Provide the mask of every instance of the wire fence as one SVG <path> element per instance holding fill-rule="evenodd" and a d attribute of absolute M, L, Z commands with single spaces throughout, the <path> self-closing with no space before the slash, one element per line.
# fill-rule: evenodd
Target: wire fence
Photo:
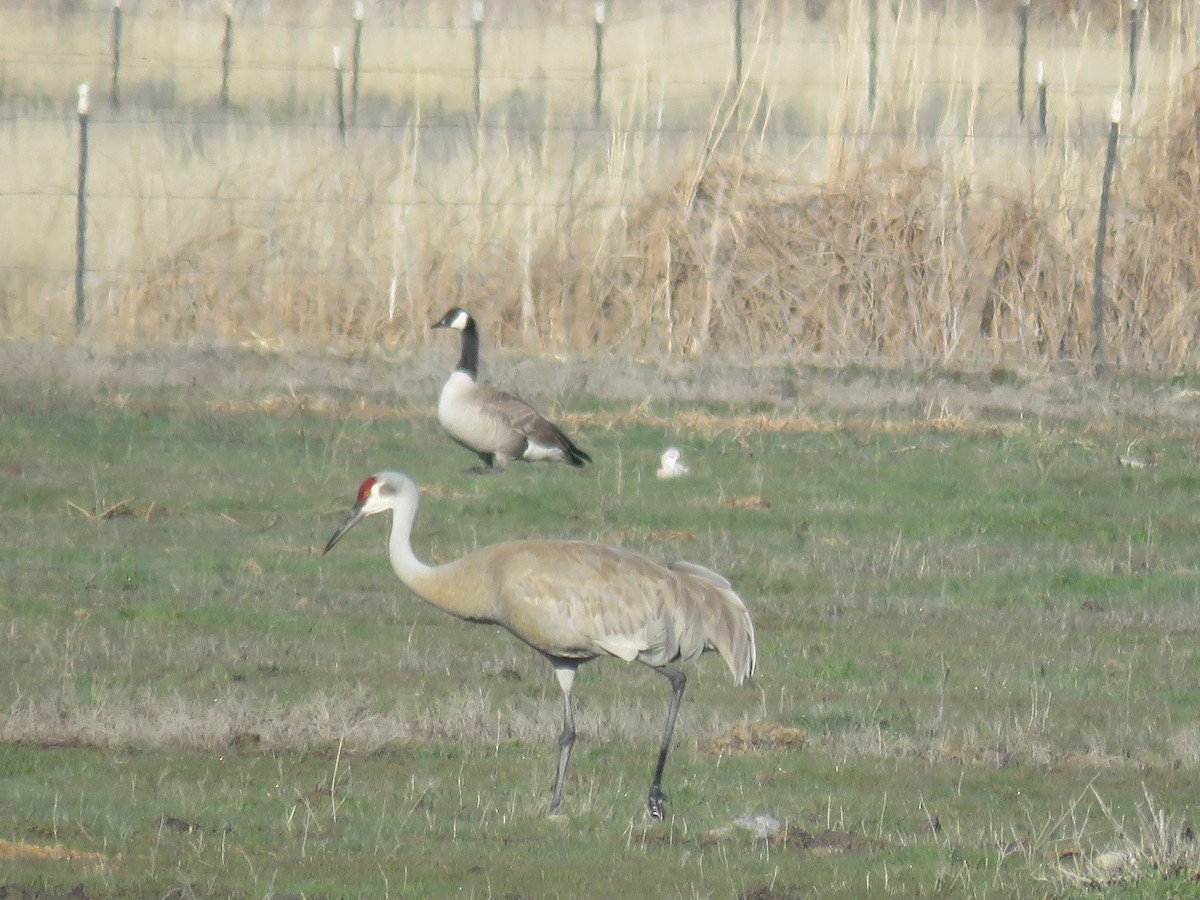
<path fill-rule="evenodd" d="M 163 157 L 198 159 L 267 144 L 305 143 L 327 153 L 347 141 L 381 149 L 410 142 L 424 154 L 481 159 L 487 134 L 492 147 L 525 142 L 532 147 L 573 146 L 575 154 L 639 142 L 675 159 L 756 144 L 782 159 L 826 158 L 836 145 L 866 148 L 903 144 L 934 160 L 952 148 L 966 158 L 1029 156 L 1105 160 L 1105 203 L 1117 167 L 1109 128 L 1113 98 L 1122 99 L 1127 123 L 1119 135 L 1126 154 L 1147 153 L 1157 136 L 1139 120 L 1168 106 L 1196 57 L 1189 3 L 1155 5 L 1155 21 L 1136 3 L 1122 7 L 1111 29 L 1046 26 L 1030 34 L 1028 4 L 981 18 L 879 10 L 878 0 L 853 2 L 817 21 L 804 14 L 804 5 L 702 0 L 692 3 L 555 6 L 556 14 L 533 15 L 531 3 L 328 7 L 294 20 L 274 19 L 271 4 L 206 14 L 195 8 L 99 6 L 53 17 L 32 4 L 0 4 L 0 127 L 19 148 L 22 141 L 59 167 L 20 165 L 0 178 L 0 199 L 41 205 L 33 217 L 56 236 L 74 212 L 75 255 L 24 243 L 0 255 L 0 270 L 23 291 L 31 281 L 74 282 L 77 324 L 84 327 L 90 286 L 133 276 L 154 277 L 158 263 L 127 250 L 88 254 L 89 232 L 120 227 L 108 209 L 219 205 L 240 222 L 267 208 L 324 218 L 343 210 L 354 195 L 216 178 L 173 182 L 158 196 L 128 171 L 88 174 L 136 141 L 169 145 Z M 416 187 L 397 199 L 385 191 L 363 199 L 382 220 L 396 222 L 416 209 L 486 219 L 520 206 L 531 216 L 550 219 L 610 212 L 626 202 L 595 192 L 457 193 Z M 209 256 L 191 265 L 190 275 L 237 279 L 261 276 L 261 264 L 237 265 Z M 1079 198 L 1060 188 L 1045 198 L 1046 215 L 1079 219 Z M 289 264 L 292 274 L 322 276 L 339 266 L 326 259 Z M 1096 292 L 1103 292 L 1104 216 L 1096 243 Z M 90 84 L 88 103 L 72 110 L 79 82 Z M 1097 299 L 1095 321 L 1101 322 L 1104 302 Z"/>
<path fill-rule="evenodd" d="M 851 4 L 836 20 L 811 21 L 801 4 L 762 5 L 744 0 L 698 0 L 694 3 L 666 4 L 652 12 L 597 3 L 589 22 L 583 3 L 553 23 L 528 17 L 531 4 L 453 4 L 442 22 L 398 14 L 411 5 L 345 8 L 341 22 L 271 20 L 269 4 L 208 16 L 189 6 L 168 15 L 155 6 L 126 13 L 119 2 L 54 17 L 38 5 L 0 5 L 4 100 L 62 109 L 70 104 L 72 83 L 91 82 L 96 112 L 132 101 L 138 108 L 166 115 L 215 102 L 252 121 L 279 121 L 279 105 L 299 99 L 325 109 L 331 105 L 332 47 L 344 49 L 350 86 L 365 95 L 375 91 L 399 105 L 421 101 L 422 81 L 445 93 L 427 106 L 454 105 L 481 93 L 495 97 L 549 86 L 566 98 L 604 97 L 605 82 L 647 81 L 646 92 L 664 91 L 674 103 L 705 99 L 744 80 L 759 84 L 781 102 L 804 102 L 845 91 L 882 95 L 899 80 L 917 81 L 925 96 L 969 92 L 974 103 L 1004 96 L 1010 113 L 1023 105 L 1024 88 L 1039 78 L 1052 105 L 1087 105 L 1122 88 L 1139 89 L 1137 58 L 1152 24 L 1138 2 L 1118 7 L 1125 12 L 1113 30 L 1057 27 L 1030 42 L 1027 3 L 1014 16 L 996 12 L 986 20 L 945 27 L 934 16 L 888 19 L 883 28 L 872 26 L 879 0 Z M 1156 4 L 1159 29 L 1138 97 L 1148 107 L 1162 102 L 1172 90 L 1171 75 L 1196 54 L 1186 3 Z M 293 97 L 268 94 L 280 77 Z M 1152 71 L 1170 57 L 1172 72 Z M 842 59 L 838 66 L 823 65 L 833 52 Z M 949 72 L 937 59 L 957 60 Z M 983 109 L 980 121 L 1000 111 Z"/>

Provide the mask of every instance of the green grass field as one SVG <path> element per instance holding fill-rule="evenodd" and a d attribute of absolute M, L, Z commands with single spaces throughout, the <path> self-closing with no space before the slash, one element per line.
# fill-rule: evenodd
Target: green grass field
<path fill-rule="evenodd" d="M 340 399 L 232 411 L 192 390 L 84 391 L 11 384 L 0 404 L 0 682 L 10 687 L 0 713 L 0 871 L 2 883 L 59 893 L 81 884 L 85 896 L 662 897 L 1071 896 L 1111 882 L 1113 896 L 1174 897 L 1194 892 L 1200 858 L 1192 832 L 1197 811 L 1200 584 L 1195 554 L 1200 449 L 1187 419 L 1155 414 L 1062 420 L 997 411 L 965 417 L 901 406 L 849 414 L 813 406 L 629 403 L 577 394 L 544 399 L 598 461 L 585 472 L 517 466 L 502 478 L 463 475 L 473 460 L 439 433 L 428 396 L 408 396 L 393 410 Z M 438 562 L 508 536 L 563 536 L 623 543 L 661 559 L 689 558 L 727 573 L 748 603 L 758 628 L 760 675 L 740 689 L 713 655 L 694 667 L 666 777 L 668 820 L 650 823 L 643 804 L 667 699 L 666 683 L 644 668 L 605 660 L 584 668 L 576 684 L 580 732 L 560 820 L 545 817 L 559 725 L 559 691 L 545 662 L 503 632 L 454 620 L 410 597 L 386 564 L 384 521 L 364 522 L 327 557 L 318 555 L 367 473 L 399 467 L 427 487 L 414 538 L 419 554 Z M 678 442 L 694 475 L 666 483 L 653 478 L 659 451 Z M 762 812 L 785 823 L 777 836 L 762 840 L 734 820 Z M 1113 385 L 1158 398 L 1187 385 Z M 1153 463 L 1142 469 L 1119 465 L 1120 454 Z"/>

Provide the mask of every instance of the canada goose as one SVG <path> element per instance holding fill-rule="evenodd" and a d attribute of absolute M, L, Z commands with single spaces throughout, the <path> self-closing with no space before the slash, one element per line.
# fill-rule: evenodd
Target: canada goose
<path fill-rule="evenodd" d="M 656 472 L 656 476 L 661 479 L 666 479 L 678 477 L 689 474 L 690 470 L 681 460 L 681 451 L 676 447 L 669 447 L 660 457 L 660 467 Z"/>
<path fill-rule="evenodd" d="M 549 811 L 555 811 L 561 803 L 565 771 L 576 735 L 571 690 L 578 667 L 602 655 L 643 663 L 669 680 L 673 690 L 647 802 L 651 817 L 663 818 L 662 776 L 687 677 L 678 665 L 694 660 L 708 649 L 720 652 L 738 685 L 754 673 L 756 665 L 755 633 L 747 608 L 724 577 L 702 566 L 682 561 L 663 566 L 629 550 L 590 542 L 558 540 L 520 540 L 487 545 L 447 564 L 431 566 L 417 559 L 410 542 L 419 500 L 418 487 L 406 475 L 385 471 L 366 478 L 359 487 L 355 505 L 323 549 L 327 554 L 346 532 L 365 517 L 389 511 L 394 514 L 388 548 L 391 565 L 402 582 L 421 599 L 465 621 L 499 625 L 544 656 L 552 666 L 563 693 L 564 720 Z"/>
<path fill-rule="evenodd" d="M 438 421 L 455 442 L 478 455 L 488 471 L 503 472 L 511 459 L 531 461 L 562 461 L 578 468 L 593 460 L 558 428 L 517 395 L 478 382 L 479 335 L 475 320 L 461 307 L 451 308 L 432 328 L 453 328 L 461 333 L 461 352 L 458 364 L 443 386 L 438 400 Z"/>

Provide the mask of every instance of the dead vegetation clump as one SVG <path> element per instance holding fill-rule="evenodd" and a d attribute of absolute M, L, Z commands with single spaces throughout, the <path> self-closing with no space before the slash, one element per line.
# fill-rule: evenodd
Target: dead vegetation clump
<path fill-rule="evenodd" d="M 1115 836 L 1105 849 L 1091 852 L 1082 849 L 1082 836 L 1077 836 L 1070 847 L 1059 854 L 1057 877 L 1063 883 L 1074 887 L 1105 888 L 1120 884 L 1126 885 L 1150 879 L 1193 884 L 1200 883 L 1200 845 L 1193 827 L 1167 812 L 1147 791 L 1144 805 L 1139 808 L 1137 821 L 1129 825 L 1117 818 L 1093 787 L 1091 792 Z"/>
<path fill-rule="evenodd" d="M 1127 163 L 1123 181 L 1128 212 L 1116 235 L 1113 264 L 1115 284 L 1111 346 L 1118 352 L 1113 361 L 1129 368 L 1156 370 L 1193 365 L 1200 347 L 1200 323 L 1194 313 L 1200 299 L 1200 73 L 1193 70 L 1184 80 L 1173 103 L 1145 141 L 1137 142 L 1138 153 Z"/>
<path fill-rule="evenodd" d="M 31 860 L 61 860 L 90 863 L 102 863 L 107 861 L 107 857 L 101 853 L 71 849 L 60 843 L 49 845 L 43 845 L 0 839 L 0 860 L 10 861 Z"/>
<path fill-rule="evenodd" d="M 765 151 L 687 151 L 665 178 L 645 182 L 606 171 L 603 147 L 565 173 L 507 146 L 469 161 L 457 145 L 437 173 L 439 197 L 422 200 L 424 168 L 415 131 L 409 147 L 384 166 L 372 164 L 387 148 L 368 142 L 279 176 L 275 194 L 236 204 L 239 174 L 217 184 L 201 215 L 176 217 L 164 231 L 146 223 L 134 244 L 135 265 L 108 284 L 108 307 L 92 316 L 100 331 L 122 337 L 179 340 L 208 333 L 223 341 L 324 343 L 416 343 L 431 319 L 455 303 L 471 308 L 483 324 L 487 346 L 682 356 L 785 356 L 836 365 L 863 361 L 935 368 L 1090 366 L 1095 338 L 1092 281 L 1100 160 L 1026 146 L 1027 170 L 1007 182 L 951 152 L 933 153 L 914 138 L 897 139 L 838 157 L 822 181 L 807 181 Z M 1162 373 L 1192 368 L 1200 351 L 1200 324 L 1191 313 L 1200 297 L 1200 88 L 1193 73 L 1149 139 L 1123 144 L 1104 275 L 1103 357 L 1120 369 Z"/>
<path fill-rule="evenodd" d="M 597 336 L 632 334 L 666 352 L 698 355 L 710 349 L 756 354 L 794 354 L 835 361 L 882 359 L 934 365 L 972 360 L 1081 358 L 1086 339 L 1085 248 L 1064 243 L 1052 205 L 998 190 L 975 189 L 939 165 L 916 162 L 916 154 L 900 151 L 878 161 L 863 160 L 821 185 L 803 184 L 780 170 L 751 169 L 740 159 L 716 159 L 697 175 L 687 171 L 667 187 L 647 194 L 606 244 L 626 248 L 608 257 L 607 292 L 597 303 L 609 320 L 596 329 Z"/>
<path fill-rule="evenodd" d="M 1061 211 L 1035 197 L 1005 196 L 983 204 L 968 252 L 963 260 L 971 274 L 971 287 L 963 322 L 993 362 L 1002 362 L 1011 355 L 1020 360 L 1084 359 L 1090 352 L 1091 308 L 1088 303 L 1086 270 L 1083 263 L 1087 247 L 1062 240 L 1059 235 L 1070 235 L 1073 229 Z"/>
<path fill-rule="evenodd" d="M 725 732 L 706 744 L 701 748 L 704 752 L 721 755 L 740 754 L 763 750 L 802 749 L 807 742 L 807 734 L 803 730 L 765 721 L 741 721 L 736 723 Z"/>

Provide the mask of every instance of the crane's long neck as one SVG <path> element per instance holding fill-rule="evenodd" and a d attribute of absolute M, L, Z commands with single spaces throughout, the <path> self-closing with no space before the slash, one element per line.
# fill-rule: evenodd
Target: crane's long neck
<path fill-rule="evenodd" d="M 494 580 L 476 566 L 472 566 L 468 557 L 440 566 L 430 566 L 417 557 L 411 545 L 411 535 L 416 513 L 416 503 L 409 506 L 394 508 L 392 527 L 389 539 L 389 558 L 394 571 L 403 583 L 419 598 L 445 612 L 460 618 L 475 621 L 494 621 L 495 602 L 494 593 Z"/>
<path fill-rule="evenodd" d="M 417 507 L 415 503 L 393 509 L 392 526 L 389 539 L 389 558 L 395 573 L 406 585 L 415 590 L 415 585 L 422 583 L 434 569 L 420 560 L 413 550 L 411 543 L 411 535 Z"/>
<path fill-rule="evenodd" d="M 469 318 L 461 333 L 461 345 L 460 358 L 456 369 L 465 372 L 474 380 L 478 380 L 479 337 L 476 322 Z"/>

